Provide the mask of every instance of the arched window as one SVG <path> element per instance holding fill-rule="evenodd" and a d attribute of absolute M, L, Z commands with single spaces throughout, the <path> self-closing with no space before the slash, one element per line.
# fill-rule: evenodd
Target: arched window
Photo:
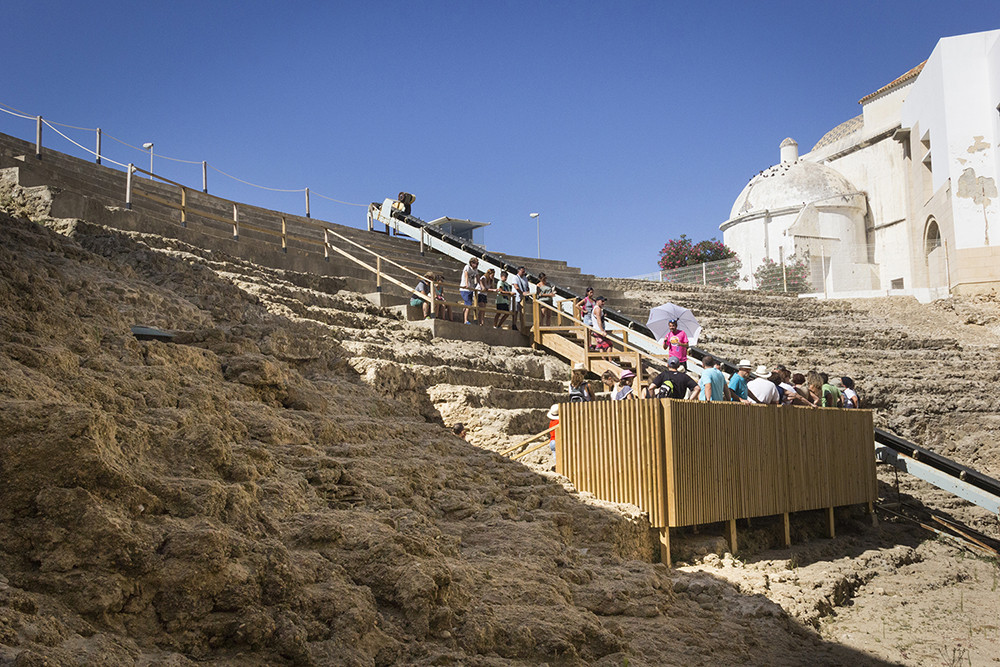
<path fill-rule="evenodd" d="M 937 222 L 934 218 L 930 218 L 928 221 L 925 233 L 925 255 L 929 255 L 934 250 L 942 246 L 942 242 L 940 232 Z"/>

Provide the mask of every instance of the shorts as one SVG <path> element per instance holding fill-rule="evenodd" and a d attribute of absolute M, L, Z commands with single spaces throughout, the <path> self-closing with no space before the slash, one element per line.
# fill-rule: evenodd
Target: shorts
<path fill-rule="evenodd" d="M 418 307 L 422 306 L 425 302 L 424 300 L 417 298 L 411 298 L 409 302 L 409 305 L 413 307 Z"/>
<path fill-rule="evenodd" d="M 464 304 L 469 307 L 473 306 L 473 292 L 469 290 L 460 290 L 460 295 Z"/>
<path fill-rule="evenodd" d="M 497 303 L 496 306 L 496 310 L 498 311 L 502 311 L 509 312 L 510 308 L 509 304 L 505 303 Z"/>
<path fill-rule="evenodd" d="M 487 302 L 487 295 L 485 294 L 479 293 L 481 294 L 477 294 L 477 301 L 479 306 L 485 306 Z"/>

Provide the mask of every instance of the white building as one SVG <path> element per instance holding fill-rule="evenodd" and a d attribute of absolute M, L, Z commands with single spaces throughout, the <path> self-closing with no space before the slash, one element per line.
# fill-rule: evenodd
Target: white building
<path fill-rule="evenodd" d="M 797 144 L 789 138 L 781 143 L 779 163 L 752 178 L 736 200 L 728 220 L 720 226 L 725 243 L 738 253 L 748 278 L 766 257 L 776 262 L 808 252 L 814 291 L 840 295 L 867 293 L 910 293 L 924 298 L 1000 289 L 1000 203 L 996 189 L 1000 170 L 1000 30 L 940 39 L 928 60 L 861 100 L 862 114 L 833 128 L 806 154 L 799 157 Z"/>

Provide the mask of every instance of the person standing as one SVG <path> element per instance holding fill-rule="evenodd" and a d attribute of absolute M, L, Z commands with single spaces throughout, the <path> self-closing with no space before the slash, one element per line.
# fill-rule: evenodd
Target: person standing
<path fill-rule="evenodd" d="M 702 360 L 703 370 L 699 381 L 699 385 L 701 389 L 699 399 L 703 401 L 725 401 L 729 400 L 730 391 L 726 382 L 725 376 L 719 368 L 719 361 L 710 355 L 706 355 Z"/>
<path fill-rule="evenodd" d="M 852 378 L 845 376 L 840 378 L 842 387 L 841 392 L 843 399 L 843 408 L 855 408 L 859 407 L 858 397 L 855 391 L 855 384 Z"/>
<path fill-rule="evenodd" d="M 436 310 L 436 314 L 437 318 L 450 322 L 452 317 L 450 305 L 445 302 L 445 297 L 443 283 L 444 278 L 442 274 L 437 274 L 434 279 L 436 283 L 435 286 L 435 294 L 434 298 L 437 303 Z"/>
<path fill-rule="evenodd" d="M 678 324 L 676 319 L 671 319 L 668 323 L 669 330 L 663 341 L 663 347 L 667 352 L 668 356 L 675 357 L 679 360 L 681 370 L 687 371 L 686 365 L 688 356 L 689 341 L 686 333 L 678 328 Z"/>
<path fill-rule="evenodd" d="M 475 303 L 474 298 L 474 291 L 478 283 L 479 277 L 478 267 L 479 261 L 476 257 L 472 257 L 469 262 L 463 269 L 460 281 L 460 295 L 465 306 L 463 316 L 464 324 L 472 324 L 469 320 L 469 313 L 473 308 Z"/>
<path fill-rule="evenodd" d="M 750 403 L 747 390 L 748 384 L 748 378 L 750 374 L 752 365 L 749 360 L 744 359 L 739 362 L 737 373 L 732 374 L 729 384 L 729 389 L 731 390 L 732 400 L 744 403 Z"/>
<path fill-rule="evenodd" d="M 511 284 L 513 292 L 512 317 L 512 330 L 518 330 L 518 322 L 523 330 L 524 324 L 524 301 L 530 292 L 530 287 L 526 275 L 526 268 L 523 266 L 519 266 Z"/>
<path fill-rule="evenodd" d="M 477 320 L 479 325 L 483 326 L 489 293 L 496 291 L 496 282 L 494 276 L 494 269 L 490 268 L 480 277 L 477 287 Z"/>
<path fill-rule="evenodd" d="M 780 398 L 776 385 L 770 378 L 770 372 L 766 365 L 759 365 L 755 372 L 756 377 L 748 381 L 747 386 L 747 394 L 751 402 L 758 404 L 779 404 Z"/>
<path fill-rule="evenodd" d="M 555 455 L 556 428 L 559 424 L 559 404 L 553 404 L 550 408 L 546 416 L 549 418 L 549 428 L 552 429 L 549 434 L 549 444 L 551 452 Z"/>
<path fill-rule="evenodd" d="M 629 399 L 633 399 L 636 397 L 632 387 L 633 382 L 636 376 L 632 370 L 625 369 L 621 374 L 619 381 L 619 388 L 616 393 L 612 395 L 612 400 L 616 401 Z"/>
<path fill-rule="evenodd" d="M 595 397 L 591 389 L 589 384 L 585 379 L 585 370 L 582 364 L 576 364 L 572 370 L 571 377 L 569 384 L 569 393 L 571 402 L 586 402 L 593 401 Z"/>
<path fill-rule="evenodd" d="M 536 286 L 536 297 L 540 304 L 545 304 L 552 307 L 556 289 L 548 283 L 546 273 L 540 272 Z M 550 326 L 552 312 L 549 308 L 541 307 L 539 308 L 541 323 L 542 326 Z"/>
<path fill-rule="evenodd" d="M 594 295 L 594 289 L 591 287 L 586 287 L 585 296 L 577 305 L 579 319 L 587 326 L 593 326 L 592 313 L 595 304 Z"/>
<path fill-rule="evenodd" d="M 507 281 L 508 275 L 507 271 L 502 270 L 500 273 L 500 278 L 497 284 L 496 300 L 495 301 L 496 312 L 494 320 L 494 328 L 501 328 L 504 322 L 510 316 L 510 298 L 512 291 L 512 287 Z"/>
<path fill-rule="evenodd" d="M 647 396 L 653 398 L 664 398 L 685 399 L 697 396 L 699 385 L 695 380 L 685 373 L 679 370 L 680 362 L 676 357 L 670 357 L 667 364 L 667 370 L 659 374 L 650 384 L 647 389 Z M 665 388 L 669 388 L 669 391 L 660 392 Z"/>
<path fill-rule="evenodd" d="M 605 296 L 598 296 L 595 303 L 591 316 L 592 320 L 592 326 L 598 333 L 594 334 L 594 342 L 590 347 L 591 350 L 598 351 L 606 351 L 611 349 L 611 343 L 606 332 L 605 325 L 604 306 L 607 300 Z"/>
<path fill-rule="evenodd" d="M 829 376 L 826 372 L 820 374 L 823 383 L 821 387 L 822 395 L 821 407 L 843 407 L 843 401 L 839 389 L 835 386 L 829 383 Z"/>

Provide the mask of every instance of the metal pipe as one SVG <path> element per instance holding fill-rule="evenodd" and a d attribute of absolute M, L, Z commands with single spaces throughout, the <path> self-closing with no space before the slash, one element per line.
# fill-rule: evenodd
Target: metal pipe
<path fill-rule="evenodd" d="M 127 170 L 126 195 L 126 209 L 131 211 L 132 189 L 132 183 L 134 170 L 135 168 L 133 163 L 129 163 Z"/>

